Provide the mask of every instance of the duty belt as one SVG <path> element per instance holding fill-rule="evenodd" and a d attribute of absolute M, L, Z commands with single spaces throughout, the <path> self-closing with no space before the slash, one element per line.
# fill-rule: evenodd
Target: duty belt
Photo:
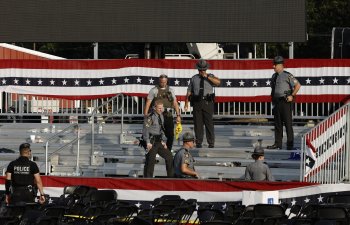
<path fill-rule="evenodd" d="M 162 139 L 161 135 L 151 135 L 150 137 L 150 141 L 153 142 L 161 142 L 162 140 Z"/>
<path fill-rule="evenodd" d="M 21 191 L 26 191 L 34 193 L 34 189 L 33 185 L 28 185 L 26 186 L 20 186 L 14 187 L 14 186 L 12 187 L 14 192 L 20 191 L 23 192 Z"/>

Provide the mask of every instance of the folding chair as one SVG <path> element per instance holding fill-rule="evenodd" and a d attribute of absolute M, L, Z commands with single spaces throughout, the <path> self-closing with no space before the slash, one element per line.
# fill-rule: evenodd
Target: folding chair
<path fill-rule="evenodd" d="M 280 205 L 268 204 L 256 204 L 253 211 L 254 215 L 251 224 L 258 225 L 276 225 L 287 219 L 287 217 L 285 213 L 285 209 L 284 207 Z"/>
<path fill-rule="evenodd" d="M 327 220 L 330 221 L 335 221 L 340 225 L 349 225 L 350 223 L 350 219 L 348 211 L 345 207 L 339 206 L 325 205 L 321 205 L 318 207 L 317 216 L 318 220 L 323 221 Z"/>

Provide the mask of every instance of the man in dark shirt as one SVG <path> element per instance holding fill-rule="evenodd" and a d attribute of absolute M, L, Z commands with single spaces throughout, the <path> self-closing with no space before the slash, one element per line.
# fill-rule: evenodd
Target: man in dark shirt
<path fill-rule="evenodd" d="M 31 153 L 30 144 L 24 143 L 19 146 L 20 157 L 9 164 L 6 171 L 6 179 L 5 183 L 6 193 L 6 204 L 15 204 L 19 202 L 31 203 L 35 201 L 36 193 L 35 189 L 38 188 L 40 193 L 39 203 L 42 204 L 45 202 L 45 198 L 44 194 L 42 181 L 40 176 L 39 169 L 35 162 L 30 161 Z"/>

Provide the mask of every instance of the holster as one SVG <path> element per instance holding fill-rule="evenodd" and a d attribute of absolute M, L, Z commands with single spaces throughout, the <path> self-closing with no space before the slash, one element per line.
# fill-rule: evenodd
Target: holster
<path fill-rule="evenodd" d="M 141 136 L 139 140 L 139 146 L 144 148 L 146 151 L 147 147 L 147 144 L 145 140 L 144 141 L 143 136 Z"/>

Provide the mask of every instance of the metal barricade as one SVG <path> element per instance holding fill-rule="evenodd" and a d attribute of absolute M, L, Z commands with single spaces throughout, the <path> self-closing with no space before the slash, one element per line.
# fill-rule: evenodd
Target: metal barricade
<path fill-rule="evenodd" d="M 302 136 L 302 150 L 301 173 L 301 181 L 321 183 L 337 183 L 349 180 L 349 169 L 350 158 L 349 154 L 350 148 L 350 103 L 348 103 L 329 116 L 329 117 L 318 124 L 311 130 Z"/>
<path fill-rule="evenodd" d="M 120 96 L 111 101 L 110 98 L 104 98 L 89 100 L 71 100 L 29 95 L 24 95 L 5 93 L 4 101 L 2 103 L 1 119 L 10 122 L 21 122 L 27 120 L 44 123 L 54 122 L 63 123 L 88 122 L 95 108 L 99 108 L 98 112 L 96 112 L 96 116 L 102 116 L 107 117 L 113 108 L 120 106 L 123 101 L 124 115 L 130 119 L 137 117 L 143 117 L 143 111 L 145 104 L 145 98 L 133 96 Z M 231 119 L 252 118 L 261 118 L 268 119 L 273 118 L 271 102 L 221 102 L 215 104 L 214 119 L 218 119 L 227 118 Z M 321 120 L 326 118 L 332 113 L 342 106 L 342 103 L 294 103 L 294 107 L 293 118 L 304 120 Z M 192 111 L 187 112 L 183 111 L 184 102 L 180 102 L 181 113 L 183 117 L 192 117 Z"/>

